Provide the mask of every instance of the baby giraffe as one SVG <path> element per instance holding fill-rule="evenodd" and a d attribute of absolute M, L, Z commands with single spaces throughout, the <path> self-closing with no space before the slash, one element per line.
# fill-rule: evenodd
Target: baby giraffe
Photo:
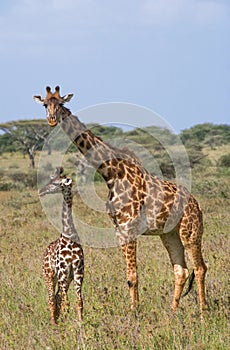
<path fill-rule="evenodd" d="M 73 222 L 72 213 L 72 200 L 73 196 L 72 191 L 72 179 L 63 175 L 63 168 L 59 167 L 51 178 L 50 182 L 39 191 L 39 195 L 43 196 L 47 194 L 57 193 L 61 192 L 63 196 L 62 217 L 62 223 L 63 227 L 60 237 L 49 245 L 46 250 L 43 259 L 43 274 L 46 286 L 47 286 L 49 297 L 49 305 L 52 323 L 56 324 L 61 311 L 64 312 L 69 306 L 67 294 L 70 283 L 73 281 L 77 299 L 77 305 L 76 307 L 79 319 L 82 320 L 83 302 L 81 292 L 84 274 L 84 258 L 82 246 L 79 242 L 79 238 Z M 58 289 L 55 294 L 55 287 L 58 282 Z"/>

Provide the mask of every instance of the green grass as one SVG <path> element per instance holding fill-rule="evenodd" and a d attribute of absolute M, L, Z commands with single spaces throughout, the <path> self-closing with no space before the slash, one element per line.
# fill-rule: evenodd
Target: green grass
<path fill-rule="evenodd" d="M 65 320 L 61 319 L 55 330 L 50 324 L 50 318 L 47 301 L 47 292 L 42 277 L 42 255 L 47 245 L 59 234 L 48 220 L 42 208 L 36 190 L 25 189 L 20 191 L 14 190 L 0 193 L 0 316 L 0 350 L 38 350 L 113 349 L 124 350 L 135 349 L 194 350 L 198 349 L 225 350 L 230 348 L 229 331 L 229 208 L 230 197 L 228 192 L 229 180 L 225 177 L 219 182 L 213 173 L 203 178 L 194 177 L 193 190 L 204 211 L 204 225 L 205 229 L 203 243 L 204 256 L 208 266 L 206 285 L 210 310 L 206 313 L 204 322 L 200 323 L 197 290 L 195 286 L 187 297 L 182 300 L 177 314 L 171 314 L 170 307 L 173 291 L 173 272 L 167 254 L 158 237 L 140 237 L 138 241 L 138 260 L 140 305 L 138 313 L 131 312 L 129 306 L 129 295 L 126 279 L 125 263 L 119 248 L 95 249 L 84 246 L 85 260 L 85 276 L 83 289 L 84 301 L 84 321 L 80 328 L 74 309 L 74 295 L 73 286 L 70 286 L 69 294 L 71 309 Z M 85 208 L 84 204 L 75 199 L 75 210 L 91 224 L 106 226 L 110 226 L 108 219 Z M 98 183 L 97 192 L 101 197 L 105 196 L 105 188 Z M 209 181 L 210 188 L 208 193 L 203 181 Z M 21 164 L 19 160 L 17 165 L 21 170 Z M 224 188 L 225 196 L 221 195 Z"/>

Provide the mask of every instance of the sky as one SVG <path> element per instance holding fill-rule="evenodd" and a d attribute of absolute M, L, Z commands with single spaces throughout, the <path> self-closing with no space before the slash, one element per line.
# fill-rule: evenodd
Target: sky
<path fill-rule="evenodd" d="M 45 118 L 45 109 L 34 102 L 32 95 L 45 95 L 45 87 L 60 85 L 62 95 L 74 92 L 74 96 L 68 106 L 75 114 L 80 110 L 102 103 L 119 102 L 142 106 L 154 111 L 164 118 L 177 133 L 196 124 L 209 122 L 217 124 L 230 124 L 230 0 L 118 0 L 114 1 L 98 0 L 9 0 L 0 2 L 0 67 L 1 77 L 0 94 L 1 98 L 0 117 L 1 122 L 23 119 Z M 91 112 L 83 123 L 94 122 L 98 123 L 111 122 L 109 114 L 107 119 Z M 145 126 L 155 124 L 149 115 L 144 115 L 137 122 L 138 126 Z M 132 115 L 117 116 L 116 122 L 132 123 Z"/>

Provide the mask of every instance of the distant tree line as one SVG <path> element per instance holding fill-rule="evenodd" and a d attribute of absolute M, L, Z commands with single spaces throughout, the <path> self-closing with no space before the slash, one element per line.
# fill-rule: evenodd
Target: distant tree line
<path fill-rule="evenodd" d="M 170 178 L 175 176 L 175 164 L 173 164 L 167 151 L 168 147 L 174 147 L 174 152 L 179 151 L 179 146 L 177 147 L 178 136 L 185 146 L 189 157 L 191 167 L 207 162 L 207 148 L 213 149 L 225 144 L 230 144 L 230 125 L 217 125 L 208 123 L 193 126 L 189 129 L 183 130 L 179 135 L 173 134 L 170 130 L 154 126 L 134 129 L 129 131 L 124 132 L 121 128 L 112 126 L 107 126 L 95 124 L 89 124 L 88 127 L 94 133 L 100 137 L 106 142 L 113 143 L 115 139 L 115 146 L 120 147 L 130 147 L 133 151 L 138 153 L 144 164 L 148 162 L 148 154 L 153 155 L 160 167 L 163 175 Z M 35 167 L 34 159 L 36 152 L 42 150 L 45 146 L 49 155 L 53 152 L 49 143 L 49 137 L 51 130 L 46 121 L 42 120 L 25 120 L 3 123 L 0 124 L 0 129 L 3 133 L 0 136 L 0 153 L 20 151 L 29 157 L 31 167 Z M 53 150 L 59 150 L 63 149 L 63 142 L 62 137 L 57 135 L 52 142 L 52 146 Z M 230 166 L 230 153 L 223 156 L 218 162 L 217 166 Z M 67 152 L 76 152 L 76 147 L 71 144 Z M 178 162 L 181 162 L 180 166 L 184 167 L 183 160 L 178 157 Z"/>
<path fill-rule="evenodd" d="M 230 143 L 230 125 L 221 124 L 217 125 L 210 123 L 206 123 L 200 124 L 194 126 L 189 129 L 185 129 L 180 133 L 180 137 L 185 146 L 193 147 L 194 145 L 198 146 L 203 147 L 207 145 L 212 149 L 221 145 Z"/>

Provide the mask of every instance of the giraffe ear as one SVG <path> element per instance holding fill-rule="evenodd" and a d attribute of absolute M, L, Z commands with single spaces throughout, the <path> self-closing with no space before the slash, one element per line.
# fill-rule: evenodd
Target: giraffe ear
<path fill-rule="evenodd" d="M 65 169 L 61 166 L 59 167 L 57 167 L 55 173 L 56 175 L 60 175 L 63 174 L 64 170 Z"/>
<path fill-rule="evenodd" d="M 41 96 L 40 95 L 36 95 L 32 97 L 34 98 L 34 99 L 37 103 L 42 104 L 43 104 L 45 99 Z"/>
<path fill-rule="evenodd" d="M 70 178 L 65 178 L 62 180 L 62 184 L 67 185 L 65 186 L 69 186 L 72 182 L 72 179 Z"/>
<path fill-rule="evenodd" d="M 52 175 L 50 175 L 51 180 L 59 176 L 62 176 L 60 175 L 64 172 L 64 168 L 62 167 L 56 167 L 55 173 Z"/>
<path fill-rule="evenodd" d="M 62 97 L 63 103 L 69 102 L 72 98 L 74 94 L 68 94 Z"/>

